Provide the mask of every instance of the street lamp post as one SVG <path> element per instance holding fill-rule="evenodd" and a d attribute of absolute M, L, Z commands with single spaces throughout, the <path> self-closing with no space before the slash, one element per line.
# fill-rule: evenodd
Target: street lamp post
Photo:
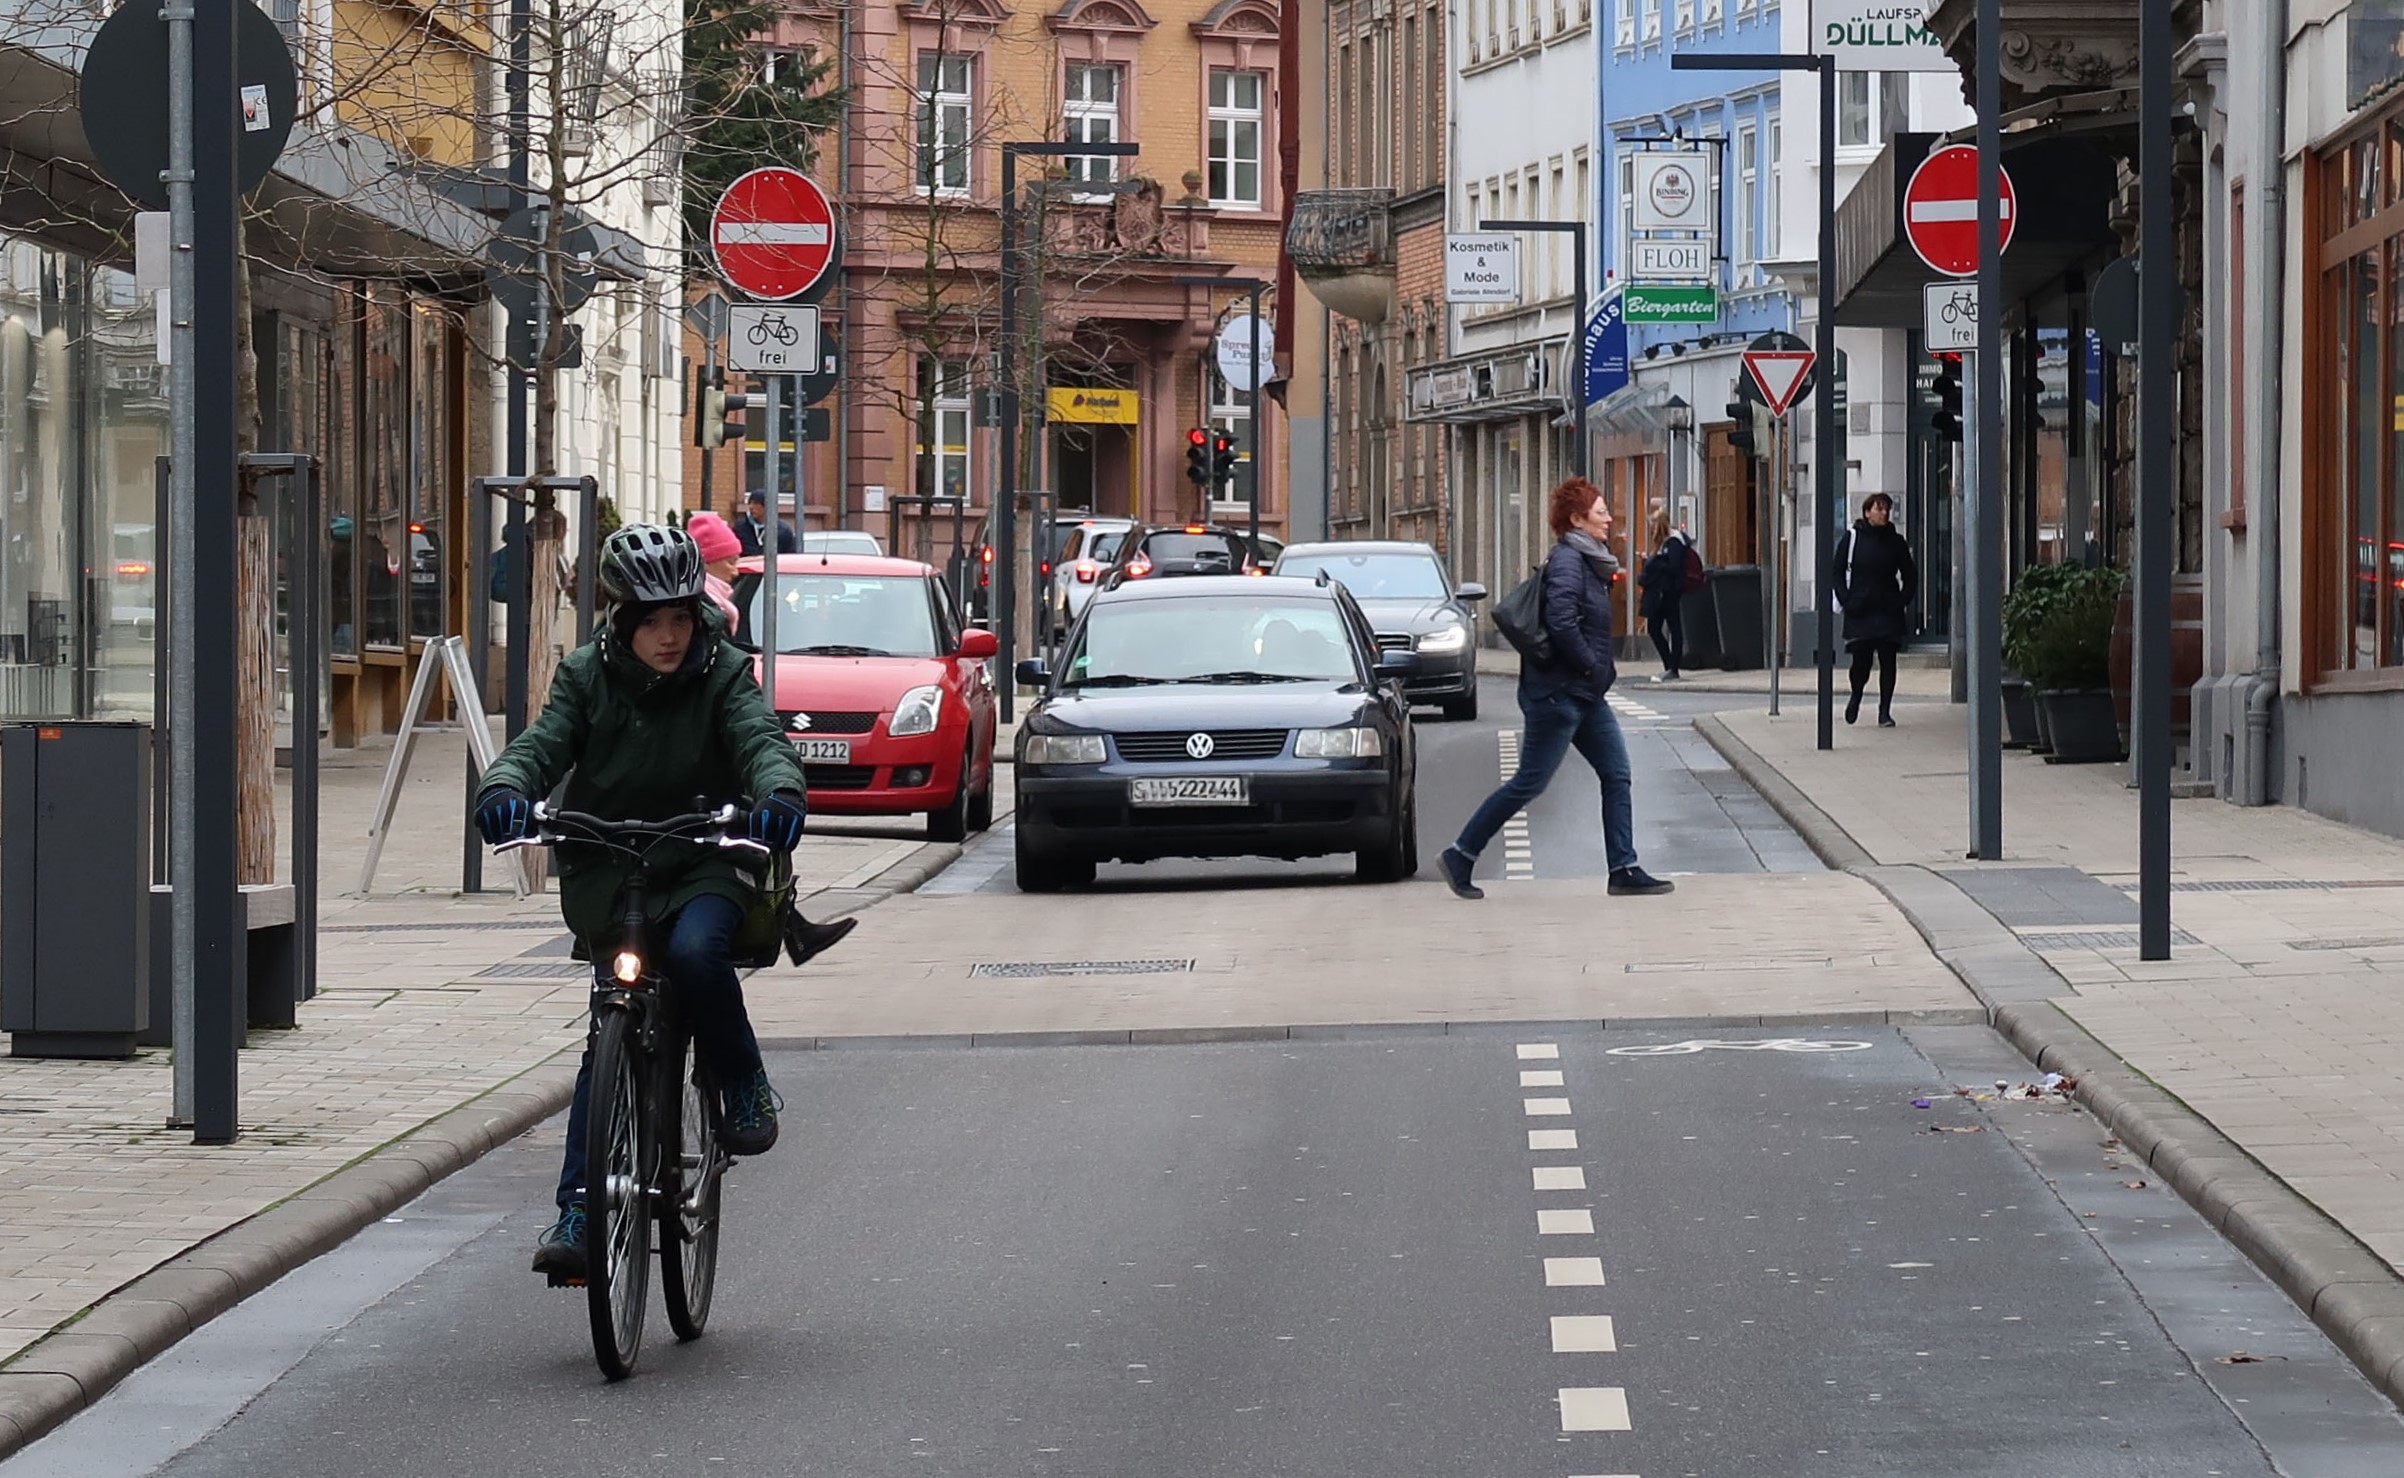
<path fill-rule="evenodd" d="M 1569 339 L 1571 346 L 1583 345 L 1587 307 L 1587 227 L 1584 221 L 1480 219 L 1478 229 L 1486 231 L 1510 230 L 1566 233 L 1573 238 L 1573 318 Z M 1573 386 L 1570 403 L 1576 407 L 1570 470 L 1581 479 L 1589 474 L 1584 392 L 1585 378 L 1583 363 L 1577 363 L 1572 371 Z"/>
<path fill-rule="evenodd" d="M 1820 84 L 1819 227 L 1815 367 L 1819 382 L 1815 405 L 1815 490 L 1821 512 L 1815 523 L 1818 694 L 1817 749 L 1833 749 L 1834 709 L 1834 624 L 1829 618 L 1829 593 L 1834 574 L 1835 536 L 1845 523 L 1838 473 L 1835 377 L 1836 69 L 1834 56 L 1781 53 L 1676 53 L 1670 58 L 1673 71 L 1799 71 L 1816 73 Z"/>
<path fill-rule="evenodd" d="M 1133 157 L 1140 151 L 1134 142 L 1070 143 L 1020 140 L 1001 144 L 1001 165 L 998 376 L 1002 404 L 999 487 L 994 507 L 995 583 L 991 612 L 999 646 L 997 662 L 1000 672 L 1000 719 L 1006 723 L 1014 719 L 1017 599 L 1015 561 L 1018 434 L 1022 409 L 1015 379 L 1015 297 L 1018 285 L 1016 160 L 1023 155 L 1046 157 Z"/>
<path fill-rule="evenodd" d="M 1269 284 L 1258 278 L 1238 277 L 1181 276 L 1173 279 L 1178 285 L 1233 288 L 1248 291 L 1249 305 L 1251 379 L 1246 389 L 1247 402 L 1249 454 L 1252 470 L 1248 517 L 1248 539 L 1257 558 L 1262 482 L 1266 461 L 1263 446 L 1265 426 L 1261 410 L 1260 330 L 1262 294 Z"/>

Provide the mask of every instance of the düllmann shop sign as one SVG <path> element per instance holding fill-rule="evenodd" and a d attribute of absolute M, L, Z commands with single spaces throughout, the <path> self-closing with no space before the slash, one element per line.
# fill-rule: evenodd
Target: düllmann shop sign
<path fill-rule="evenodd" d="M 1898 71 L 1953 72 L 1957 69 L 1926 24 L 1929 7 L 1925 0 L 1813 0 L 1812 53 L 1834 57 L 1838 71 Z"/>

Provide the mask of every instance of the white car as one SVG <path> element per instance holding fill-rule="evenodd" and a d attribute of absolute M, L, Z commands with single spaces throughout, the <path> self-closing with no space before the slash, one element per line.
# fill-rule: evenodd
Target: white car
<path fill-rule="evenodd" d="M 884 553 L 883 547 L 873 534 L 858 530 L 811 530 L 800 533 L 800 552 L 855 554 L 881 557 Z"/>
<path fill-rule="evenodd" d="M 1135 520 L 1119 518 L 1081 519 L 1069 530 L 1055 566 L 1053 603 L 1058 630 L 1065 633 L 1075 622 L 1117 558 L 1126 535 L 1136 527 Z"/>

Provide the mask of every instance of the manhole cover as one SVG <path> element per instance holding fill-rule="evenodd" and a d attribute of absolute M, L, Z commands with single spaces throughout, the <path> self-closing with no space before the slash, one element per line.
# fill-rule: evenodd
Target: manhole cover
<path fill-rule="evenodd" d="M 1192 959 L 1152 959 L 1148 960 L 1054 962 L 991 962 L 976 964 L 970 970 L 971 978 L 1003 978 L 1010 979 L 1110 975 L 1136 975 L 1186 972 L 1194 968 Z"/>
<path fill-rule="evenodd" d="M 2134 949 L 2141 946 L 2140 934 L 2133 930 L 2091 930 L 2058 932 L 2019 932 L 2018 940 L 2032 950 L 2111 949 Z M 2170 942 L 2175 945 L 2193 945 L 2199 942 L 2184 930 L 2173 930 Z"/>

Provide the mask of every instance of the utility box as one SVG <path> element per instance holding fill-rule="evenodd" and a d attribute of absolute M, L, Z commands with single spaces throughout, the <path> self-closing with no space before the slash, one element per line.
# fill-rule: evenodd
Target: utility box
<path fill-rule="evenodd" d="M 152 732 L 146 723 L 77 722 L 0 726 L 0 1029 L 9 1033 L 15 1057 L 131 1058 L 148 1022 Z"/>
<path fill-rule="evenodd" d="M 1732 565 L 1710 570 L 1706 589 L 1714 609 L 1720 655 L 1719 666 L 1725 671 L 1754 670 L 1766 666 L 1762 570 L 1756 565 Z"/>

